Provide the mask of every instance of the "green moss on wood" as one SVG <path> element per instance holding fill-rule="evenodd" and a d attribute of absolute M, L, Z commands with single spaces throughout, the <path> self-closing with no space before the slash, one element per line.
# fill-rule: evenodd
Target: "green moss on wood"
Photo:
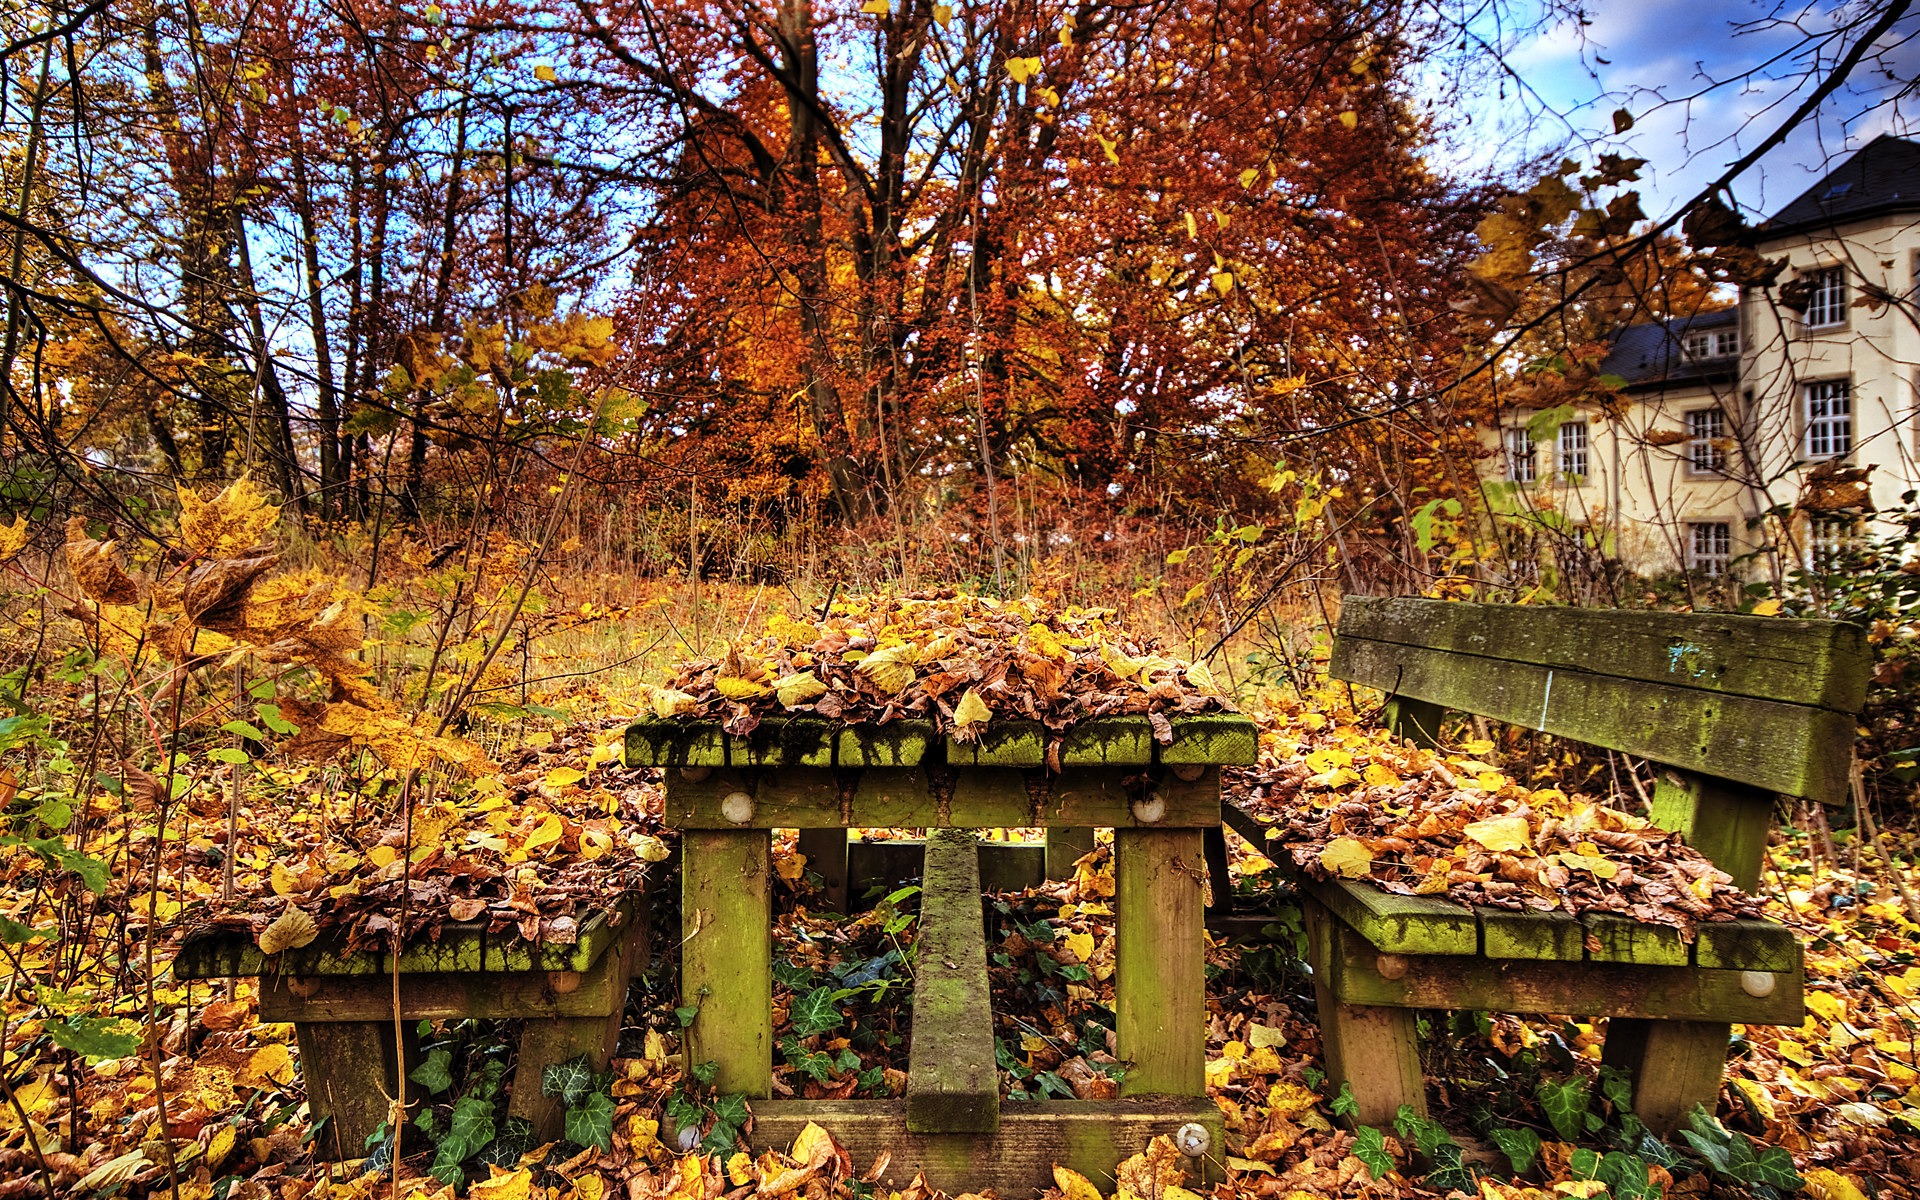
<path fill-rule="evenodd" d="M 1208 714 L 1177 718 L 1172 721 L 1173 741 L 1159 750 L 1159 761 L 1166 764 L 1251 765 L 1257 761 L 1258 742 L 1257 729 L 1246 717 L 1236 714 Z"/>
<path fill-rule="evenodd" d="M 1585 957 L 1584 941 L 1586 930 L 1577 919 L 1563 912 L 1513 912 L 1490 908 L 1479 908 L 1475 910 L 1482 932 L 1482 952 L 1490 958 L 1559 960 L 1577 962 Z"/>
<path fill-rule="evenodd" d="M 1588 957 L 1593 962 L 1634 963 L 1644 965 L 1686 965 L 1691 957 L 1678 929 L 1667 926 L 1650 924 L 1614 914 L 1590 913 L 1580 918 L 1599 949 L 1589 944 Z"/>
<path fill-rule="evenodd" d="M 946 741 L 947 760 L 950 765 L 973 767 L 1021 767 L 1038 766 L 1045 762 L 1046 737 L 1044 729 L 1038 722 L 1021 720 L 995 720 L 982 729 L 977 742 L 961 743 L 950 737 Z"/>
<path fill-rule="evenodd" d="M 919 766 L 938 734 L 933 721 L 917 720 L 902 720 L 878 726 L 859 724 L 841 725 L 837 737 L 836 764 L 842 768 L 895 767 Z"/>
<path fill-rule="evenodd" d="M 1152 763 L 1155 747 L 1151 725 L 1145 717 L 1109 717 L 1080 722 L 1066 731 L 1062 740 L 1061 761 L 1064 766 L 1097 765 L 1144 765 Z"/>
<path fill-rule="evenodd" d="M 1803 971 L 1803 949 L 1794 931 L 1769 920 L 1738 920 L 1730 922 L 1709 922 L 1698 925 L 1693 962 L 1704 967 L 1791 973 L 1797 975 Z"/>
<path fill-rule="evenodd" d="M 1479 951 L 1478 921 L 1472 909 L 1442 899 L 1393 895 L 1358 880 L 1307 881 L 1303 885 L 1338 918 L 1381 952 L 1406 955 L 1470 955 Z"/>

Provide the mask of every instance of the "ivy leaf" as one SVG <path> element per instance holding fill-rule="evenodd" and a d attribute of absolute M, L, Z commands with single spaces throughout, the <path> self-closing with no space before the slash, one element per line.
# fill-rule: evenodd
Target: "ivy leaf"
<path fill-rule="evenodd" d="M 794 1033 L 801 1038 L 838 1029 L 843 1019 L 843 1014 L 835 998 L 837 989 L 830 987 L 818 987 L 796 998 L 791 1007 L 790 1016 Z"/>
<path fill-rule="evenodd" d="M 1536 1094 L 1552 1126 L 1561 1139 L 1570 1142 L 1577 1141 L 1585 1131 L 1585 1118 L 1589 1104 L 1588 1087 L 1584 1079 L 1577 1077 L 1558 1082 L 1543 1078 L 1536 1089 Z"/>
<path fill-rule="evenodd" d="M 1651 1182 L 1648 1164 L 1638 1156 L 1615 1150 L 1605 1153 L 1595 1177 L 1607 1185 L 1615 1200 L 1653 1200 L 1661 1194 L 1661 1189 Z"/>
<path fill-rule="evenodd" d="M 737 1094 L 728 1094 L 717 1097 L 714 1102 L 713 1111 L 717 1120 L 736 1127 L 743 1127 L 751 1117 L 745 1096 Z"/>
<path fill-rule="evenodd" d="M 1376 1127 L 1362 1126 L 1356 1131 L 1354 1143 L 1350 1152 L 1362 1161 L 1373 1180 L 1379 1180 L 1394 1170 L 1395 1163 L 1386 1149 L 1384 1132 Z"/>
<path fill-rule="evenodd" d="M 1343 1081 L 1339 1092 L 1330 1103 L 1331 1111 L 1337 1116 L 1347 1118 L 1356 1118 L 1359 1110 L 1357 1100 L 1352 1093 L 1350 1083 Z"/>
<path fill-rule="evenodd" d="M 450 1089 L 454 1085 L 451 1070 L 452 1054 L 446 1047 L 437 1047 L 430 1051 L 425 1060 L 410 1073 L 408 1079 L 426 1088 L 430 1095 L 438 1095 Z"/>
<path fill-rule="evenodd" d="M 541 1087 L 543 1094 L 559 1098 L 564 1106 L 571 1108 L 580 1103 L 583 1098 L 595 1090 L 595 1077 L 586 1057 L 582 1054 L 564 1062 L 547 1064 L 542 1070 Z"/>
<path fill-rule="evenodd" d="M 12 944 L 23 944 L 30 941 L 44 939 L 50 936 L 48 931 L 34 928 L 5 917 L 0 917 L 0 941 Z"/>
<path fill-rule="evenodd" d="M 526 1117 L 509 1116 L 494 1139 L 481 1150 L 474 1160 L 479 1167 L 496 1166 L 511 1168 L 517 1165 L 521 1157 L 538 1144 L 533 1126 Z"/>
<path fill-rule="evenodd" d="M 494 1106 L 490 1099 L 466 1095 L 454 1105 L 448 1131 L 438 1144 L 430 1172 L 435 1178 L 447 1183 L 457 1183 L 463 1179 L 462 1164 L 484 1148 L 495 1139 Z"/>
<path fill-rule="evenodd" d="M 612 1098 L 603 1092 L 595 1091 L 588 1094 L 580 1104 L 569 1107 L 566 1113 L 564 1130 L 567 1140 L 583 1147 L 592 1147 L 602 1150 L 610 1150 L 614 1116 L 616 1107 Z"/>
<path fill-rule="evenodd" d="M 1488 1136 L 1507 1158 L 1514 1173 L 1519 1174 L 1529 1171 L 1541 1146 L 1541 1139 L 1534 1131 L 1520 1127 L 1496 1126 L 1488 1130 Z"/>

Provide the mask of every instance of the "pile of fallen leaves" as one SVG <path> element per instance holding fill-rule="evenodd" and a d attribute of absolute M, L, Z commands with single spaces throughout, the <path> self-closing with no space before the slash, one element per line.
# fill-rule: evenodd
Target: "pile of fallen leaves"
<path fill-rule="evenodd" d="M 270 845 L 236 848 L 254 868 L 237 877 L 236 896 L 196 915 L 194 927 L 244 928 L 273 945 L 292 935 L 342 934 L 349 948 L 388 946 L 404 915 L 404 940 L 437 940 L 446 924 L 484 922 L 493 934 L 512 928 L 529 941 L 571 945 L 583 924 L 640 886 L 648 863 L 666 859 L 669 849 L 656 834 L 662 802 L 652 771 L 620 765 L 620 722 L 570 728 L 522 749 L 456 799 L 427 799 L 381 821 L 341 819 L 326 813 L 295 814 L 319 819 L 289 820 Z M 218 855 L 189 850 L 190 861 L 217 875 Z"/>
<path fill-rule="evenodd" d="M 1055 734 L 1086 718 L 1145 715 L 1163 744 L 1172 740 L 1170 717 L 1232 710 L 1205 665 L 1167 656 L 1155 639 L 1134 637 L 1113 623 L 1113 609 L 1057 608 L 1034 596 L 1002 601 L 945 590 L 896 596 L 877 593 L 834 600 L 826 616 L 810 623 L 775 614 L 768 619 L 764 636 L 734 642 L 723 658 L 681 663 L 668 685 L 652 688 L 649 699 L 656 716 L 719 722 L 731 735 L 746 736 L 768 715 L 809 714 L 858 723 L 883 723 L 900 718 L 928 719 L 965 742 L 995 718 L 1036 720 Z"/>
<path fill-rule="evenodd" d="M 1502 909 L 1620 914 L 1645 923 L 1672 926 L 1691 942 L 1695 924 L 1760 915 L 1762 905 L 1678 836 L 1620 809 L 1550 788 L 1531 789 L 1482 761 L 1418 748 L 1323 722 L 1281 757 L 1263 753 L 1262 765 L 1229 780 L 1229 789 L 1246 809 L 1274 821 L 1270 834 L 1294 866 L 1316 879 L 1366 879 L 1389 893 L 1439 897 Z"/>

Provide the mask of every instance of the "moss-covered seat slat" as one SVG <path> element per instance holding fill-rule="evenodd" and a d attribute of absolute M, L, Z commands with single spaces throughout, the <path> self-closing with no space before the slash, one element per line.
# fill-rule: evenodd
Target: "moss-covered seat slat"
<path fill-rule="evenodd" d="M 626 733 L 626 761 L 629 766 L 686 767 L 909 767 L 921 765 L 936 746 L 949 766 L 1034 768 L 1047 764 L 1050 735 L 1041 722 L 1019 719 L 994 719 L 967 740 L 940 734 L 931 720 L 898 720 L 879 725 L 831 722 L 809 714 L 764 717 L 750 735 L 734 737 L 712 722 L 649 718 L 634 722 Z M 1257 730 L 1247 718 L 1230 712 L 1170 718 L 1171 742 L 1161 744 L 1146 716 L 1099 717 L 1079 722 L 1060 734 L 1061 767 L 1174 765 L 1187 766 L 1249 765 L 1257 759 Z"/>

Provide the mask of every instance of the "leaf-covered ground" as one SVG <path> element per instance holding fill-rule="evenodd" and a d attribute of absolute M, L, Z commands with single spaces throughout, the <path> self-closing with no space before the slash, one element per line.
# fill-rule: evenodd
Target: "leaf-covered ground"
<path fill-rule="evenodd" d="M 1337 1128 L 1343 1100 L 1325 1081 L 1309 983 L 1298 962 L 1299 914 L 1268 859 L 1235 843 L 1237 908 L 1262 915 L 1262 938 L 1210 946 L 1208 1085 L 1231 1131 L 1219 1183 L 1177 1178 L 1163 1153 L 1125 1166 L 1121 1184 L 1137 1199 L 1478 1194 L 1486 1200 L 1599 1195 L 1907 1196 L 1920 1191 L 1919 931 L 1874 855 L 1810 814 L 1778 834 L 1760 896 L 1741 896 L 1635 814 L 1645 811 L 1633 764 L 1587 758 L 1528 734 L 1456 730 L 1438 755 L 1395 744 L 1330 687 L 1305 698 L 1250 688 L 1245 697 L 1265 728 L 1261 766 L 1232 780 L 1233 793 L 1289 831 L 1260 849 L 1305 867 L 1478 902 L 1608 906 L 1681 926 L 1755 908 L 1800 929 L 1808 947 L 1810 1018 L 1802 1029 L 1741 1029 L 1715 1119 L 1666 1144 L 1644 1137 L 1598 1058 L 1604 1027 L 1484 1014 L 1428 1014 L 1425 1063 L 1437 1120 L 1353 1131 Z M 406 775 L 295 762 L 265 701 L 227 724 L 221 746 L 166 782 L 88 761 L 87 671 L 60 677 L 63 703 L 0 726 L 9 753 L 38 755 L 36 774 L 0 775 L 0 801 L 65 836 L 0 844 L 0 946 L 10 971 L 0 1006 L 0 1194 L 179 1194 L 192 1200 L 322 1200 L 382 1194 L 396 1174 L 392 1144 L 375 1144 L 366 1159 L 317 1165 L 289 1027 L 259 1023 L 255 981 L 177 981 L 166 968 L 179 935 L 213 920 L 265 934 L 292 908 L 367 942 L 388 937 L 403 910 L 410 935 L 469 919 L 563 941 L 609 892 L 670 865 L 656 779 L 617 764 L 618 717 L 642 704 L 564 670 L 470 733 L 497 768 L 453 792 L 412 796 L 412 834 L 395 822 Z M 537 1147 L 504 1114 L 512 1028 L 452 1021 L 425 1030 L 426 1059 L 409 1085 L 414 1122 L 397 1149 L 402 1191 L 498 1200 L 806 1195 L 922 1200 L 924 1187 L 842 1154 L 825 1131 L 756 1161 L 734 1148 L 751 1106 L 711 1091 L 701 1065 L 683 1061 L 673 989 L 673 889 L 661 887 L 654 969 L 637 986 L 612 1072 L 560 1071 L 544 1082 L 568 1109 L 567 1141 Z M 777 844 L 776 1079 L 781 1094 L 819 1098 L 900 1094 L 911 1022 L 915 894 L 908 880 L 850 918 L 824 913 L 792 840 Z M 1101 847 L 1068 880 L 996 899 L 989 912 L 996 1032 L 1007 1099 L 1111 1096 L 1124 1072 L 1112 1046 L 1112 869 Z M 1156 664 L 1116 666 L 1092 641 L 1063 648 L 1089 682 L 1153 681 Z M 1091 1200 L 1089 1182 L 1062 1175 L 1065 1200 Z M 1018 661 L 1001 678 L 1031 678 Z"/>

